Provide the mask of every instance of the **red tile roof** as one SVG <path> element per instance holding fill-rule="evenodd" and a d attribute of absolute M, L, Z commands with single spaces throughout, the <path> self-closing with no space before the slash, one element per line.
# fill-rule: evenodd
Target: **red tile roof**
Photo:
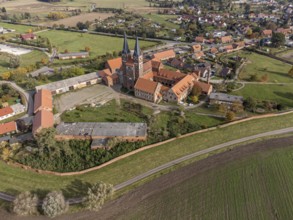
<path fill-rule="evenodd" d="M 107 61 L 107 63 L 109 67 L 111 70 L 112 71 L 114 71 L 116 69 L 120 69 L 122 65 L 122 58 L 120 57 L 113 59 Z"/>
<path fill-rule="evenodd" d="M 5 124 L 0 124 L 0 135 L 17 131 L 17 127 L 16 122 L 12 121 L 13 122 L 3 123 Z"/>
<path fill-rule="evenodd" d="M 51 91 L 49 90 L 41 89 L 43 90 L 39 90 L 35 95 L 34 106 L 34 113 L 38 112 L 37 111 L 45 109 L 46 110 L 52 111 L 53 107 L 53 100 Z"/>
<path fill-rule="evenodd" d="M 33 123 L 33 130 L 32 128 L 33 134 L 34 134 L 38 133 L 41 129 L 45 128 L 49 128 L 54 126 L 54 117 L 52 112 L 44 110 L 40 110 L 42 111 L 38 111 L 34 118 Z"/>
<path fill-rule="evenodd" d="M 160 83 L 156 82 L 142 78 L 139 78 L 136 83 L 134 87 L 135 89 L 145 92 L 152 94 L 154 94 L 159 84 Z"/>
<path fill-rule="evenodd" d="M 162 78 L 169 79 L 169 80 L 180 79 L 184 77 L 186 75 L 183 73 L 179 72 L 165 69 L 161 69 L 158 73 L 154 73 L 154 77 L 155 76 Z"/>
<path fill-rule="evenodd" d="M 13 112 L 13 109 L 10 107 L 7 107 L 0 109 L 0 117 L 10 114 L 14 113 Z"/>
<path fill-rule="evenodd" d="M 202 92 L 206 93 L 210 93 L 213 87 L 211 86 L 213 85 L 204 82 L 196 81 L 194 84 L 194 86 L 197 86 L 201 88 L 202 90 Z"/>
<path fill-rule="evenodd" d="M 165 51 L 164 51 L 157 53 L 154 54 L 153 57 L 159 60 L 164 60 L 175 57 L 176 55 L 173 49 Z"/>
<path fill-rule="evenodd" d="M 176 96 L 179 97 L 180 97 L 182 93 L 186 91 L 188 89 L 192 87 L 193 87 L 195 79 L 192 75 L 187 75 L 176 84 L 171 88 Z"/>

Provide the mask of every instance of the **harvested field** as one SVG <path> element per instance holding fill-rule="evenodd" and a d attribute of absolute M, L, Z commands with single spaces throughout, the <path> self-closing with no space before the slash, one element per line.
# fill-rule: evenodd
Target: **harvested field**
<path fill-rule="evenodd" d="M 94 21 L 95 19 L 102 20 L 103 20 L 109 17 L 113 16 L 113 13 L 84 13 L 86 14 L 77 15 L 79 16 L 74 16 L 63 19 L 57 21 L 53 21 L 45 23 L 43 24 L 49 26 L 53 26 L 53 24 L 57 24 L 58 25 L 62 24 L 66 26 L 73 27 L 75 27 L 78 22 Z"/>

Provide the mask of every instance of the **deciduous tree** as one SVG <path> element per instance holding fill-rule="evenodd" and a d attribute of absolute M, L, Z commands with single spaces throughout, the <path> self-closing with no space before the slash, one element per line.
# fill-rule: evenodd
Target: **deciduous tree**
<path fill-rule="evenodd" d="M 38 203 L 38 199 L 37 195 L 31 193 L 27 191 L 22 193 L 21 193 L 17 196 L 13 202 L 13 211 L 15 214 L 23 216 L 36 214 L 38 213 L 37 208 Z"/>
<path fill-rule="evenodd" d="M 67 212 L 69 204 L 66 202 L 64 197 L 61 191 L 55 191 L 48 193 L 43 202 L 42 207 L 43 210 L 45 215 L 49 217 L 53 218 L 57 216 Z"/>

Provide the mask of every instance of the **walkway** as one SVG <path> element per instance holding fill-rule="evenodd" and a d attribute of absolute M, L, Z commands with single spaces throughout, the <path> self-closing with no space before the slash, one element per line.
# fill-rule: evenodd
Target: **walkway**
<path fill-rule="evenodd" d="M 199 156 L 206 154 L 231 146 L 245 142 L 257 139 L 275 135 L 280 135 L 289 133 L 293 133 L 293 127 L 288 127 L 290 128 L 281 129 L 273 131 L 263 133 L 231 141 L 211 147 L 191 154 L 185 156 L 169 162 L 153 169 L 126 181 L 115 186 L 114 187 L 115 191 L 117 191 L 129 186 L 154 174 L 166 169 Z M 0 199 L 10 202 L 14 200 L 15 197 L 11 195 L 1 192 L 0 193 Z M 71 205 L 81 203 L 83 200 L 83 198 L 72 198 L 67 200 Z"/>

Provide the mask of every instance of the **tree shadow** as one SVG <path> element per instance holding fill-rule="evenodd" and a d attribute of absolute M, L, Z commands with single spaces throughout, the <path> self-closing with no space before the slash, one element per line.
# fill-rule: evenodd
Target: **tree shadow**
<path fill-rule="evenodd" d="M 92 185 L 91 183 L 82 181 L 78 179 L 74 179 L 69 185 L 67 185 L 65 189 L 62 189 L 62 191 L 65 197 L 68 198 L 78 197 L 86 195 L 89 187 L 93 186 Z"/>
<path fill-rule="evenodd" d="M 292 107 L 293 105 L 293 92 L 276 92 L 278 91 L 274 92 L 275 94 L 283 98 L 284 98 L 288 99 L 292 101 Z"/>
<path fill-rule="evenodd" d="M 288 73 L 284 73 L 275 71 L 266 70 L 267 73 L 270 73 L 275 74 L 280 76 L 285 77 L 289 79 L 292 79 L 292 77 L 290 77 Z"/>

